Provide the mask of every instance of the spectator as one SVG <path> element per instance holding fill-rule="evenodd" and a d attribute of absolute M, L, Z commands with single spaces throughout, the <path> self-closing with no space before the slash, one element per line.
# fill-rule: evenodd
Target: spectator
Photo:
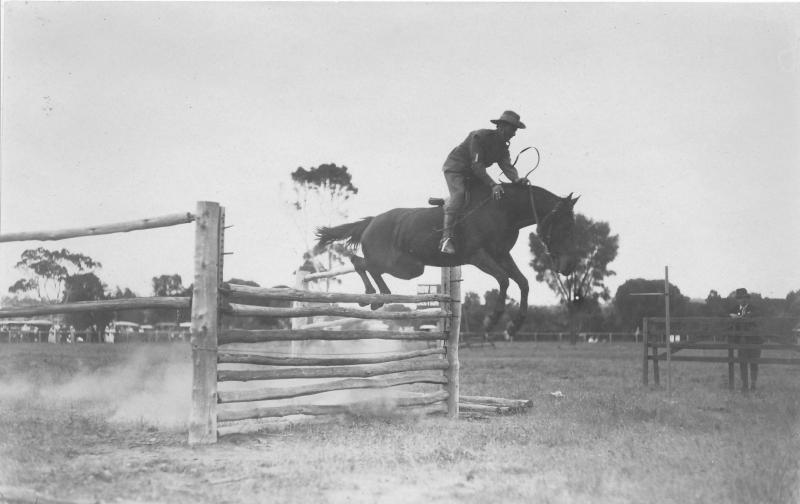
<path fill-rule="evenodd" d="M 758 375 L 758 363 L 752 361 L 760 359 L 761 354 L 761 348 L 743 348 L 738 350 L 738 357 L 740 361 L 740 368 L 742 387 L 742 391 L 747 392 L 755 389 Z M 755 333 L 756 326 L 754 322 L 737 321 L 734 325 L 734 335 L 732 339 L 734 343 L 745 345 L 760 345 L 765 341 Z M 753 317 L 753 309 L 750 303 L 750 295 L 745 288 L 737 288 L 735 295 L 738 305 L 736 309 L 730 316 L 737 319 L 745 319 Z"/>

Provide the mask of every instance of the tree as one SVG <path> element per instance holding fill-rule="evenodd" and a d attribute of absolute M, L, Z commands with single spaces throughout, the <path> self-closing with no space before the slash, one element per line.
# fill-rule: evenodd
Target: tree
<path fill-rule="evenodd" d="M 67 249 L 51 250 L 40 247 L 35 249 L 28 249 L 22 252 L 20 261 L 14 266 L 28 274 L 26 277 L 18 280 L 9 287 L 8 291 L 15 294 L 34 293 L 39 300 L 50 302 L 62 299 L 64 295 L 64 282 L 70 275 L 87 272 L 102 267 L 100 263 L 83 254 L 71 252 Z"/>
<path fill-rule="evenodd" d="M 786 316 L 800 316 L 800 288 L 796 291 L 792 291 L 788 293 L 785 299 L 785 305 L 784 312 Z"/>
<path fill-rule="evenodd" d="M 477 293 L 471 292 L 467 292 L 462 303 L 462 314 L 461 327 L 463 332 L 469 332 L 480 329 L 486 315 L 485 306 L 481 304 L 480 297 Z"/>
<path fill-rule="evenodd" d="M 640 326 L 643 317 L 665 317 L 665 302 L 664 297 L 659 295 L 633 296 L 632 293 L 664 293 L 664 280 L 647 280 L 639 278 L 629 280 L 622 284 L 617 290 L 613 301 L 618 322 L 620 328 L 626 331 L 633 331 Z M 689 301 L 688 297 L 682 295 L 678 287 L 670 283 L 669 287 L 670 303 L 670 316 L 680 316 L 684 314 Z"/>
<path fill-rule="evenodd" d="M 552 262 L 542 241 L 534 232 L 529 235 L 529 244 L 533 257 L 530 264 L 536 273 L 535 279 L 540 282 L 545 282 L 559 297 L 566 308 L 570 318 L 573 322 L 572 341 L 575 342 L 575 333 L 580 331 L 587 317 L 593 314 L 600 317 L 599 299 L 608 300 L 610 296 L 608 287 L 604 283 L 605 278 L 616 273 L 607 267 L 617 256 L 619 239 L 618 235 L 610 235 L 610 225 L 605 222 L 595 222 L 581 214 L 575 214 L 575 244 L 579 261 L 575 270 L 562 281 L 558 273 L 552 270 Z"/>
<path fill-rule="evenodd" d="M 725 300 L 721 297 L 717 291 L 712 289 L 709 293 L 705 301 L 705 311 L 704 315 L 711 317 L 720 317 L 727 316 L 729 309 Z"/>
<path fill-rule="evenodd" d="M 104 283 L 93 273 L 84 273 L 68 276 L 65 280 L 65 285 L 63 301 L 68 302 L 93 301 L 106 299 Z M 96 330 L 94 339 L 98 342 L 106 327 L 114 318 L 114 313 L 109 311 L 72 313 L 64 315 L 65 324 L 74 326 L 79 330 L 84 330 L 93 326 Z"/>
<path fill-rule="evenodd" d="M 184 287 L 182 283 L 182 278 L 178 273 L 171 275 L 162 275 L 152 278 L 153 295 L 160 297 L 192 297 L 192 284 L 188 287 Z M 178 309 L 174 313 L 169 310 L 159 309 L 148 312 L 148 318 L 156 322 L 176 322 L 189 318 L 189 309 Z"/>
<path fill-rule="evenodd" d="M 346 204 L 350 198 L 358 193 L 358 189 L 352 182 L 352 176 L 348 171 L 348 167 L 330 163 L 314 167 L 307 170 L 302 167 L 297 168 L 291 175 L 295 194 L 293 206 L 301 215 L 303 219 L 300 230 L 305 241 L 305 250 L 310 252 L 313 248 L 309 240 L 312 235 L 311 221 L 315 228 L 321 225 L 332 225 L 337 220 L 342 220 L 347 217 Z M 323 254 L 327 257 L 327 268 L 331 269 L 334 263 L 343 264 L 346 250 L 343 244 L 336 243 L 323 250 Z"/>
<path fill-rule="evenodd" d="M 153 294 L 154 296 L 165 297 L 173 297 L 191 295 L 183 285 L 181 276 L 177 273 L 172 275 L 162 275 L 152 278 Z"/>

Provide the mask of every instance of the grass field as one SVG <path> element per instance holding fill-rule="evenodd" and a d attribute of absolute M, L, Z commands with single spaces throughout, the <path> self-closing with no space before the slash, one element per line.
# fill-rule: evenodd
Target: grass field
<path fill-rule="evenodd" d="M 340 418 L 335 423 L 295 425 L 256 433 L 224 436 L 217 445 L 195 448 L 186 446 L 191 369 L 187 346 L 76 345 L 0 345 L 0 485 L 79 502 L 237 503 L 242 502 L 386 503 L 447 502 L 472 503 L 795 503 L 800 501 L 800 394 L 800 368 L 763 365 L 757 393 L 747 395 L 727 390 L 727 365 L 675 362 L 674 395 L 669 402 L 663 389 L 641 387 L 641 347 L 634 344 L 505 343 L 496 348 L 462 349 L 462 394 L 533 399 L 534 407 L 524 414 L 450 421 L 445 418 L 394 414 Z"/>

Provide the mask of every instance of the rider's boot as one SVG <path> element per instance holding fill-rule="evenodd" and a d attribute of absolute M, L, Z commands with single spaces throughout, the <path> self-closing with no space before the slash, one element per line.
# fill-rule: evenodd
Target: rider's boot
<path fill-rule="evenodd" d="M 440 252 L 447 254 L 455 254 L 456 252 L 453 236 L 453 229 L 455 222 L 455 214 L 445 213 L 444 216 L 442 239 L 440 245 Z"/>

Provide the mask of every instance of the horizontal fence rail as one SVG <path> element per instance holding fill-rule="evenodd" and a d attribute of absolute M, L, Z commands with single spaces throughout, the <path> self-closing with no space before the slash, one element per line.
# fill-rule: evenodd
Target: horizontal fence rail
<path fill-rule="evenodd" d="M 278 406 L 259 406 L 247 409 L 232 410 L 220 408 L 217 414 L 218 421 L 232 421 L 261 418 L 278 417 L 293 415 L 330 415 L 348 413 L 362 409 L 367 410 L 374 407 L 375 403 L 371 401 L 360 401 L 348 404 L 326 405 L 300 405 Z M 400 397 L 391 399 L 395 407 L 404 407 L 421 406 L 438 403 L 448 399 L 449 395 L 446 391 L 439 391 L 433 393 L 411 397 Z"/>
<path fill-rule="evenodd" d="M 347 266 L 338 269 L 326 271 L 317 272 L 308 274 L 303 277 L 303 282 L 307 283 L 316 280 L 330 278 L 349 273 L 355 272 L 355 268 L 352 266 Z"/>
<path fill-rule="evenodd" d="M 0 234 L 0 242 L 39 241 L 49 241 L 86 236 L 91 236 L 127 232 L 138 230 L 172 226 L 194 222 L 195 214 L 187 213 L 174 214 L 119 223 L 77 228 L 47 231 L 23 232 Z"/>
<path fill-rule="evenodd" d="M 360 294 L 325 292 L 317 292 L 288 288 L 260 288 L 227 283 L 222 285 L 221 291 L 228 296 L 228 301 L 233 303 L 248 304 L 261 301 L 272 301 L 276 300 L 333 303 L 413 303 L 436 302 L 451 302 L 449 296 L 442 294 L 426 294 L 410 295 L 388 294 Z"/>
<path fill-rule="evenodd" d="M 409 359 L 433 355 L 442 355 L 446 353 L 444 349 L 434 348 L 405 352 L 394 352 L 371 356 L 354 357 L 342 356 L 318 357 L 297 357 L 268 355 L 238 352 L 227 352 L 222 349 L 218 350 L 218 363 L 234 363 L 279 366 L 317 366 L 352 365 L 382 363 Z"/>
<path fill-rule="evenodd" d="M 336 341 L 369 339 L 392 340 L 425 341 L 434 341 L 447 339 L 447 334 L 442 332 L 415 331 L 411 332 L 401 331 L 382 331 L 354 330 L 340 331 L 317 329 L 292 330 L 286 329 L 264 330 L 222 329 L 218 338 L 218 344 L 243 343 L 259 343 L 277 341 L 292 341 L 323 340 Z"/>
<path fill-rule="evenodd" d="M 381 375 L 413 371 L 421 371 L 444 370 L 449 368 L 447 361 L 436 359 L 438 360 L 414 361 L 402 361 L 388 363 L 347 366 L 309 367 L 281 368 L 268 368 L 256 370 L 217 370 L 218 381 L 235 381 L 274 380 L 308 378 L 364 378 Z"/>
<path fill-rule="evenodd" d="M 442 318 L 450 316 L 445 310 L 437 309 L 427 309 L 412 311 L 395 312 L 383 310 L 375 311 L 333 306 L 305 306 L 293 308 L 285 308 L 269 307 L 234 304 L 229 304 L 222 307 L 223 314 L 237 316 L 264 317 L 302 317 L 325 316 L 338 316 L 365 319 L 388 320 L 412 320 Z"/>
<path fill-rule="evenodd" d="M 417 373 L 417 374 L 395 377 L 349 378 L 312 384 L 289 387 L 267 387 L 258 389 L 223 391 L 218 391 L 218 399 L 220 403 L 284 399 L 333 391 L 353 389 L 363 389 L 386 388 L 419 383 L 436 384 L 443 385 L 447 383 L 446 377 L 439 373 Z"/>
<path fill-rule="evenodd" d="M 192 305 L 189 297 L 148 297 L 146 298 L 130 298 L 55 304 L 8 308 L 0 309 L 0 319 L 4 318 L 60 314 L 100 311 L 116 311 L 155 308 L 164 308 L 187 309 Z"/>

